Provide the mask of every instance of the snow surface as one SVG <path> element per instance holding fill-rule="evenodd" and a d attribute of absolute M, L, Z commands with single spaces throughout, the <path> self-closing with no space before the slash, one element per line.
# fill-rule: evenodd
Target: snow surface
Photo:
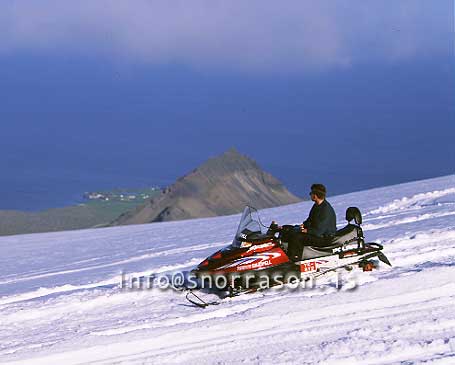
<path fill-rule="evenodd" d="M 371 273 L 350 272 L 341 277 L 345 284 L 340 290 L 328 279 L 313 290 L 293 290 L 285 288 L 227 299 L 220 305 L 202 309 L 188 305 L 182 293 L 169 290 L 123 290 L 119 288 L 121 273 L 160 273 L 190 269 L 216 250 L 230 243 L 240 215 L 188 221 L 77 231 L 15 236 L 0 238 L 0 364 L 158 364 L 167 363 L 198 364 L 249 363 L 350 364 L 455 364 L 455 175 L 445 177 L 337 196 L 329 199 L 337 213 L 340 226 L 344 224 L 344 213 L 347 206 L 358 205 L 364 214 L 364 228 L 367 240 L 382 243 L 393 267 L 382 266 Z M 264 222 L 299 223 L 306 217 L 310 207 L 310 202 L 261 211 Z M 355 283 L 354 289 L 347 283 Z"/>

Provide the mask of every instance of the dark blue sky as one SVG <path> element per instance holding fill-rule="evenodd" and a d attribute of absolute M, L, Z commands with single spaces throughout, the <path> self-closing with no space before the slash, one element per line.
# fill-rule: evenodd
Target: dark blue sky
<path fill-rule="evenodd" d="M 149 50 L 147 44 L 132 58 L 107 50 L 94 40 L 87 39 L 84 32 L 74 39 L 64 37 L 70 46 L 54 35 L 55 29 L 44 29 L 42 38 L 30 40 L 11 26 L 9 47 L 0 52 L 0 114 L 2 130 L 0 161 L 2 172 L 0 209 L 39 209 L 71 203 L 84 191 L 121 186 L 166 185 L 207 159 L 233 146 L 258 161 L 260 165 L 282 180 L 294 192 L 305 197 L 310 183 L 318 181 L 325 182 L 333 194 L 453 173 L 455 158 L 452 146 L 455 135 L 455 66 L 453 27 L 453 15 L 440 16 L 453 9 L 451 2 L 437 2 L 442 6 L 426 17 L 424 5 L 416 10 L 411 5 L 425 3 L 404 1 L 404 17 L 395 19 L 396 29 L 382 28 L 389 36 L 380 38 L 380 46 L 375 46 L 382 24 L 364 26 L 371 34 L 356 34 L 351 25 L 338 22 L 335 30 L 311 28 L 318 36 L 306 40 L 303 54 L 270 44 L 256 50 L 264 57 L 245 55 L 245 59 L 236 55 L 247 47 L 241 41 L 250 34 L 244 32 L 238 43 L 231 42 L 229 36 L 238 37 L 231 28 L 219 30 L 219 38 L 231 47 L 230 52 L 210 51 L 216 45 L 217 37 L 196 42 L 168 39 L 172 46 L 164 51 L 158 46 Z M 333 39 L 338 34 L 346 35 L 327 49 L 319 42 Z M 280 30 L 280 37 L 295 37 L 301 30 Z M 21 15 L 20 9 L 13 14 L 23 20 L 37 21 L 28 13 Z M 427 32 L 417 33 L 418 23 L 427 21 Z M 359 13 L 359 9 L 338 7 L 340 12 Z M 395 8 L 381 7 L 384 18 Z M 323 9 L 315 9 L 315 14 L 326 14 Z M 146 28 L 155 35 L 158 30 Z M 337 12 L 330 12 L 337 21 Z M 166 56 L 156 57 L 162 51 Z"/>

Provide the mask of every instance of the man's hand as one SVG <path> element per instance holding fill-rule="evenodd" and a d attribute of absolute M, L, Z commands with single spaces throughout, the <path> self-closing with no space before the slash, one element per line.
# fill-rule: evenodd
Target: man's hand
<path fill-rule="evenodd" d="M 301 224 L 300 227 L 301 232 L 303 233 L 307 233 L 308 231 L 304 226 L 304 224 Z"/>
<path fill-rule="evenodd" d="M 278 231 L 282 229 L 282 227 L 278 225 L 278 223 L 274 221 L 273 220 L 269 228 L 273 230 L 274 230 Z"/>

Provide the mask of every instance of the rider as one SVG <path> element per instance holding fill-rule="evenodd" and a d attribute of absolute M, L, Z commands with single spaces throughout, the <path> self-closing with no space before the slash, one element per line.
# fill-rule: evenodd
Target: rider
<path fill-rule="evenodd" d="M 307 219 L 300 225 L 300 230 L 298 231 L 291 232 L 288 237 L 288 255 L 290 259 L 296 261 L 300 260 L 304 246 L 317 246 L 321 247 L 325 246 L 330 242 L 330 238 L 336 233 L 336 215 L 334 210 L 330 204 L 326 199 L 326 187 L 322 184 L 313 184 L 311 187 L 310 197 L 314 204 Z"/>

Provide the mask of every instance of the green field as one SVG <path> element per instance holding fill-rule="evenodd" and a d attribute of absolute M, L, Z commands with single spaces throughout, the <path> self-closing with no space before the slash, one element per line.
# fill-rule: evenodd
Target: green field
<path fill-rule="evenodd" d="M 146 188 L 142 189 L 117 189 L 110 191 L 92 193 L 104 196 L 107 199 L 87 199 L 81 206 L 85 206 L 97 216 L 105 222 L 109 222 L 113 220 L 123 213 L 133 209 L 140 205 L 141 205 L 148 201 L 154 196 L 160 193 L 160 188 Z"/>

